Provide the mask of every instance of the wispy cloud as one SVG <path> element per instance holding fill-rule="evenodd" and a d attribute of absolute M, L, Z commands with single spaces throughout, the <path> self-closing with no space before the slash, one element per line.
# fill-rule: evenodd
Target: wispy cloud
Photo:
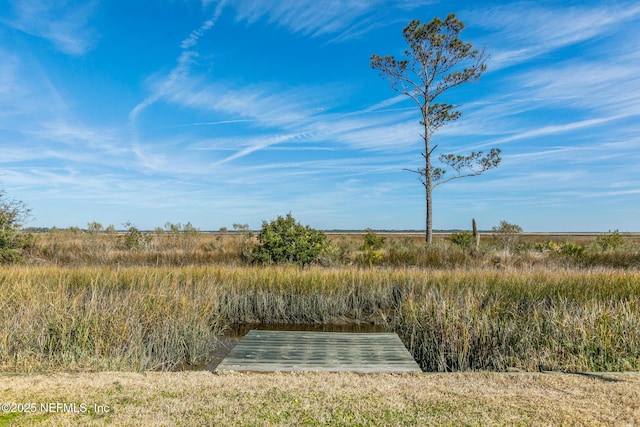
<path fill-rule="evenodd" d="M 60 98 L 47 77 L 33 61 L 26 61 L 22 58 L 17 53 L 5 50 L 0 47 L 0 55 L 3 59 L 0 63 L 0 100 L 2 108 L 0 108 L 0 128 L 3 124 L 12 129 L 16 124 L 16 118 L 37 112 L 51 112 L 63 107 Z M 31 80 L 31 76 L 36 77 Z"/>
<path fill-rule="evenodd" d="M 404 48 L 399 30 L 411 18 L 425 19 L 448 12 L 443 3 L 417 9 L 430 1 L 297 1 L 201 0 L 202 10 L 194 14 L 194 3 L 161 2 L 145 24 L 109 28 L 116 8 L 90 3 L 10 0 L 13 7 L 5 8 L 0 50 L 0 181 L 9 185 L 13 195 L 28 202 L 42 218 L 42 225 L 68 221 L 70 209 L 106 224 L 130 219 L 141 226 L 156 226 L 166 221 L 187 221 L 208 228 L 244 221 L 258 227 L 261 220 L 291 210 L 297 218 L 321 227 L 422 227 L 423 197 L 418 177 L 402 170 L 419 166 L 422 143 L 418 108 L 407 98 L 396 94 L 368 68 L 367 57 L 373 51 L 399 52 Z M 634 3 L 500 2 L 487 6 L 461 6 L 458 11 L 475 43 L 494 55 L 481 82 L 448 92 L 446 102 L 461 104 L 462 118 L 433 135 L 436 152 L 467 152 L 487 146 L 503 147 L 503 162 L 498 170 L 472 180 L 456 182 L 437 192 L 436 228 L 467 224 L 471 209 L 487 227 L 504 218 L 526 225 L 532 206 L 546 209 L 539 217 L 555 218 L 554 211 L 571 212 L 558 227 L 575 226 L 570 214 L 579 215 L 598 197 L 615 201 L 619 213 L 630 199 L 637 200 L 640 178 L 635 170 L 640 158 L 637 122 L 640 117 L 639 37 L 629 23 L 640 16 L 640 7 Z M 91 28 L 94 11 L 97 28 L 105 27 L 104 37 L 115 37 L 85 58 L 77 58 L 93 49 L 98 38 Z M 118 45 L 134 35 L 151 48 L 142 54 Z M 8 33 L 30 48 L 26 55 L 2 36 Z M 110 92 L 115 96 L 99 96 L 105 104 L 96 108 L 91 91 Z M 126 68 L 111 58 L 135 58 Z M 272 49 L 281 57 L 271 63 L 262 62 L 273 58 Z"/>
<path fill-rule="evenodd" d="M 298 120 L 314 110 L 297 102 L 309 90 L 305 88 L 283 88 L 276 85 L 261 84 L 245 85 L 241 88 L 232 82 L 216 82 L 193 73 L 193 66 L 199 55 L 195 49 L 200 38 L 215 25 L 227 3 L 223 1 L 218 3 L 212 17 L 208 19 L 197 29 L 192 32 L 181 44 L 182 51 L 177 60 L 177 64 L 166 76 L 156 76 L 149 81 L 150 95 L 132 109 L 129 116 L 134 122 L 141 112 L 158 101 L 162 101 L 198 110 L 220 112 L 232 115 L 230 121 L 241 120 L 288 123 Z M 294 92 L 301 95 L 292 96 Z"/>
<path fill-rule="evenodd" d="M 264 136 L 255 139 L 248 146 L 225 158 L 215 163 L 217 166 L 245 156 L 257 151 L 280 143 L 294 141 L 304 136 L 303 135 L 291 134 L 282 135 Z"/>
<path fill-rule="evenodd" d="M 588 60 L 565 62 L 558 63 L 551 67 L 541 67 L 535 71 L 527 71 L 519 76 L 515 84 L 521 88 L 519 92 L 527 95 L 528 99 L 561 105 L 565 108 L 569 107 L 595 111 L 602 113 L 612 113 L 625 115 L 640 114 L 640 100 L 637 95 L 640 88 L 640 77 L 637 72 L 640 62 L 640 58 L 627 57 L 609 58 L 595 58 Z"/>
<path fill-rule="evenodd" d="M 214 12 L 211 18 L 207 20 L 197 29 L 192 32 L 187 38 L 183 40 L 180 46 L 184 51 L 193 47 L 197 44 L 201 37 L 205 35 L 207 31 L 211 29 L 219 18 L 227 1 L 223 0 L 218 3 Z"/>
<path fill-rule="evenodd" d="M 610 117 L 596 118 L 576 121 L 559 125 L 544 126 L 534 130 L 524 131 L 518 133 L 510 136 L 497 139 L 492 141 L 490 145 L 497 144 L 502 144 L 544 136 L 558 135 L 607 123 L 626 117 L 626 115 L 615 115 Z"/>
<path fill-rule="evenodd" d="M 377 112 L 382 110 L 386 110 L 390 107 L 398 104 L 407 102 L 408 97 L 402 94 L 400 94 L 388 99 L 384 100 L 373 105 L 369 106 L 364 109 L 364 112 Z M 405 107 L 413 110 L 416 108 L 412 105 L 411 107 Z"/>
<path fill-rule="evenodd" d="M 222 115 L 220 120 L 191 123 L 182 127 L 229 124 L 245 124 L 264 132 L 256 132 L 256 137 L 230 138 L 217 138 L 191 145 L 192 149 L 203 150 L 232 151 L 233 154 L 217 159 L 213 164 L 219 166 L 269 148 L 286 143 L 303 148 L 314 142 L 322 144 L 336 144 L 351 150 L 368 150 L 388 152 L 408 150 L 415 142 L 419 132 L 415 126 L 407 126 L 409 120 L 404 108 L 388 109 L 403 101 L 402 97 L 395 97 L 359 111 L 337 114 L 318 107 L 328 101 L 333 102 L 336 96 L 344 91 L 344 87 L 285 86 L 275 83 L 256 83 L 239 86 L 236 82 L 215 80 L 215 69 L 206 76 L 197 74 L 194 70 L 199 56 L 197 48 L 199 42 L 206 32 L 212 30 L 225 8 L 234 8 L 238 20 L 252 24 L 263 18 L 272 24 L 284 27 L 293 32 L 312 37 L 339 33 L 358 28 L 358 22 L 376 12 L 377 2 L 348 1 L 333 5 L 309 1 L 293 2 L 274 1 L 261 3 L 230 0 L 218 3 L 213 14 L 181 42 L 181 53 L 174 68 L 167 74 L 154 76 L 148 80 L 149 95 L 131 110 L 129 117 L 134 126 L 143 111 L 159 102 L 196 111 Z M 142 159 L 147 159 L 144 141 L 134 134 L 136 154 Z M 398 3 L 398 7 L 410 10 L 419 4 Z M 365 118 L 367 113 L 377 113 L 375 118 Z M 145 161 L 141 163 L 152 166 L 155 162 Z M 417 118 L 409 121 L 417 123 Z"/>
<path fill-rule="evenodd" d="M 301 150 L 315 143 L 325 147 L 333 146 L 357 152 L 408 153 L 420 149 L 420 131 L 413 106 L 402 107 L 405 97 L 396 96 L 360 110 L 341 114 L 318 110 L 309 100 L 329 95 L 325 88 L 294 88 L 262 83 L 239 87 L 232 82 L 213 81 L 192 71 L 198 55 L 195 50 L 201 37 L 214 26 L 224 7 L 234 7 L 238 19 L 251 24 L 261 20 L 284 27 L 293 32 L 312 37 L 345 31 L 357 17 L 369 16 L 373 5 L 349 3 L 341 10 L 342 16 L 329 26 L 322 26 L 335 13 L 324 5 L 321 13 L 312 13 L 318 6 L 304 2 L 276 2 L 262 3 L 231 1 L 217 4 L 214 14 L 183 41 L 181 54 L 174 69 L 164 77 L 157 77 L 150 81 L 150 96 L 130 112 L 132 119 L 150 105 L 159 101 L 200 112 L 221 113 L 223 118 L 209 122 L 197 122 L 183 126 L 210 126 L 228 124 L 249 125 L 253 136 L 212 138 L 189 144 L 191 149 L 232 153 L 211 160 L 210 167 L 219 167 L 259 152 L 280 147 L 292 150 Z M 571 63 L 512 78 L 499 94 L 491 93 L 489 102 L 477 101 L 465 119 L 438 133 L 444 137 L 475 136 L 475 141 L 459 142 L 454 149 L 463 151 L 468 144 L 478 148 L 565 134 L 595 127 L 632 116 L 633 111 L 570 120 L 565 122 L 541 124 L 533 129 L 517 115 L 570 98 L 572 107 L 588 106 L 588 100 L 579 94 L 607 93 L 615 85 L 610 75 L 618 79 L 633 78 L 632 68 L 625 64 L 608 64 L 618 70 L 609 74 L 603 72 L 607 64 L 587 60 Z M 622 10 L 609 11 L 575 8 L 561 9 L 557 16 L 544 9 L 530 6 L 533 10 L 531 21 L 524 25 L 543 25 L 551 34 L 521 36 L 525 46 L 552 49 L 594 37 L 610 29 L 613 23 L 635 16 L 636 11 Z M 515 11 L 507 6 L 491 12 L 495 22 L 507 23 L 501 33 L 508 35 L 515 32 Z M 143 163 L 157 170 L 166 167 L 167 159 L 156 159 Z M 578 14 L 570 29 L 561 25 L 568 14 Z M 135 151 L 149 161 L 153 156 L 139 144 Z M 598 25 L 587 25 L 597 18 L 602 20 Z M 527 55 L 540 54 L 530 50 Z M 366 116 L 376 112 L 375 118 Z"/>
<path fill-rule="evenodd" d="M 294 33 L 298 33 L 309 36 L 315 36 L 335 33 L 343 30 L 350 25 L 356 19 L 368 14 L 380 6 L 380 0 L 375 0 L 367 2 L 357 1 L 348 1 L 344 2 L 331 0 L 323 2 L 319 2 L 311 0 L 303 0 L 292 2 L 279 0 L 267 2 L 258 2 L 247 0 L 238 0 L 229 4 L 236 10 L 238 20 L 252 24 L 262 19 L 266 19 L 269 23 L 284 27 Z"/>
<path fill-rule="evenodd" d="M 0 65 L 0 80 L 2 83 L 0 86 L 0 100 L 6 100 L 16 93 L 17 79 L 17 71 L 19 60 L 16 55 L 11 54 L 1 49 L 0 50 L 0 55 L 3 59 Z"/>
<path fill-rule="evenodd" d="M 29 34 L 46 39 L 52 43 L 59 50 L 70 55 L 83 55 L 94 47 L 96 37 L 94 31 L 88 26 L 89 20 L 97 4 L 97 1 L 90 1 L 79 5 L 66 2 L 51 2 L 44 0 L 10 0 L 14 11 L 14 16 L 10 18 L 4 18 L 1 22 L 9 26 Z"/>
<path fill-rule="evenodd" d="M 129 114 L 129 119 L 134 122 L 141 112 L 158 101 L 164 98 L 170 97 L 172 93 L 180 89 L 189 76 L 190 66 L 194 58 L 197 57 L 197 53 L 185 49 L 180 55 L 177 60 L 177 65 L 165 76 L 156 76 L 150 79 L 150 83 L 151 93 L 141 102 L 134 107 Z"/>
<path fill-rule="evenodd" d="M 369 110 L 364 110 L 359 114 L 355 112 L 347 114 L 328 114 L 318 118 L 308 125 L 315 135 L 320 135 L 324 141 L 334 141 L 346 149 L 389 153 L 396 152 L 406 152 L 418 146 L 420 130 L 415 112 L 411 111 L 395 111 L 380 115 L 372 116 L 368 114 Z"/>
<path fill-rule="evenodd" d="M 0 144 L 3 154 L 0 159 L 4 167 L 12 167 L 25 172 L 25 164 L 37 164 L 44 170 L 53 170 L 53 174 L 66 173 L 67 168 L 80 169 L 90 176 L 89 168 L 96 172 L 104 168 L 110 168 L 114 165 L 127 165 L 131 156 L 122 137 L 122 132 L 107 126 L 87 126 L 78 119 L 60 91 L 56 87 L 47 74 L 34 59 L 28 56 L 20 57 L 16 54 L 6 54 L 7 61 L 0 65 L 0 74 L 2 78 L 0 97 Z M 18 176 L 30 175 L 30 170 Z M 88 185 L 91 180 L 87 179 L 83 182 Z M 54 184 L 54 180 L 42 181 Z"/>
<path fill-rule="evenodd" d="M 307 0 L 290 1 L 282 0 L 274 0 L 266 2 L 258 2 L 250 0 L 230 0 L 229 5 L 235 9 L 238 21 L 244 21 L 250 24 L 263 20 L 269 24 L 284 28 L 292 33 L 311 37 L 328 36 L 333 36 L 332 41 L 342 41 L 353 38 L 359 37 L 374 29 L 391 24 L 386 13 L 380 13 L 381 10 L 392 8 L 405 11 L 411 11 L 423 6 L 434 3 L 434 1 L 403 1 L 391 4 L 383 0 L 372 0 L 368 1 L 354 0 L 329 0 L 325 1 Z"/>
<path fill-rule="evenodd" d="M 101 125 L 89 126 L 79 120 L 62 93 L 54 84 L 45 70 L 40 66 L 38 61 L 27 55 L 21 57 L 17 54 L 7 53 L 2 57 L 8 59 L 0 65 L 0 76 L 2 80 L 0 87 L 0 144 L 7 145 L 2 147 L 2 151 L 11 155 L 1 156 L 0 162 L 15 162 L 38 161 L 44 159 L 61 159 L 68 163 L 107 164 L 115 158 L 121 163 L 127 154 L 126 144 L 122 140 L 122 133 L 116 129 Z M 0 49 L 0 53 L 6 53 Z"/>
<path fill-rule="evenodd" d="M 493 40 L 501 40 L 503 46 L 498 50 L 492 48 L 492 62 L 491 69 L 495 70 L 524 62 L 557 49 L 591 39 L 606 33 L 614 32 L 626 22 L 636 18 L 640 15 L 640 6 L 634 2 L 615 2 L 598 5 L 597 7 L 587 6 L 556 6 L 547 8 L 531 2 L 520 2 L 476 11 L 469 15 L 473 26 L 483 27 L 494 31 Z"/>
<path fill-rule="evenodd" d="M 580 58 L 558 56 L 557 60 L 548 60 L 533 67 L 524 64 L 522 69 L 505 75 L 497 81 L 492 82 L 490 75 L 479 83 L 476 101 L 463 106 L 463 119 L 440 130 L 437 137 L 476 136 L 479 148 L 526 141 L 528 145 L 535 144 L 545 146 L 559 136 L 572 137 L 575 143 L 588 144 L 595 138 L 606 140 L 616 139 L 627 127 L 634 128 L 633 120 L 640 117 L 640 100 L 636 95 L 640 89 L 640 77 L 636 71 L 640 66 L 640 59 L 634 49 L 628 49 L 636 43 L 632 38 L 618 41 L 615 54 L 602 48 L 614 42 L 602 41 L 590 49 L 585 49 Z M 514 150 L 525 150 L 524 146 L 518 145 L 505 151 L 505 155 Z M 594 131 L 608 128 L 608 135 L 602 135 Z M 499 37 L 496 41 L 498 47 L 505 41 Z M 525 30 L 523 37 L 535 37 Z M 625 19 L 630 12 L 620 12 Z M 546 35 L 554 40 L 555 35 Z"/>
<path fill-rule="evenodd" d="M 579 145 L 561 145 L 539 148 L 534 148 L 524 152 L 511 153 L 508 157 L 507 164 L 514 167 L 532 169 L 534 165 L 542 163 L 546 165 L 577 165 L 590 166 L 612 162 L 618 165 L 620 169 L 625 169 L 628 165 L 636 162 L 639 156 L 638 151 L 640 147 L 640 139 L 636 138 L 619 143 L 597 142 Z"/>

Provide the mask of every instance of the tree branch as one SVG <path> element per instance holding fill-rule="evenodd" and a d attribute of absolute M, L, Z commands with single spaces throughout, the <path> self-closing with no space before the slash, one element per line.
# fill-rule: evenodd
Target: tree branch
<path fill-rule="evenodd" d="M 439 160 L 446 165 L 456 171 L 457 175 L 443 179 L 446 172 L 444 169 L 438 168 L 434 169 L 434 174 L 433 178 L 435 182 L 433 188 L 456 179 L 473 176 L 477 176 L 488 170 L 496 167 L 500 164 L 501 160 L 500 154 L 501 150 L 497 148 L 492 148 L 488 154 L 483 157 L 483 151 L 473 152 L 466 156 L 450 154 L 444 154 L 440 155 Z M 471 171 L 470 173 L 462 173 L 463 169 L 467 169 Z"/>

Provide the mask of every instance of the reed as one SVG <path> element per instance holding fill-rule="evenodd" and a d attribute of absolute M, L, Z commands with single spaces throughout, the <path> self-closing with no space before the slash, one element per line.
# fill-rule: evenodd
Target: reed
<path fill-rule="evenodd" d="M 548 273 L 467 273 L 458 276 L 440 277 L 437 285 L 409 295 L 402 303 L 392 321 L 392 326 L 403 338 L 423 369 L 427 371 L 461 371 L 483 369 L 502 371 L 509 370 L 611 371 L 638 370 L 640 366 L 640 286 L 638 273 L 556 271 Z"/>
<path fill-rule="evenodd" d="M 227 326 L 238 323 L 328 323 L 365 322 L 383 324 L 398 333 L 425 371 L 499 370 L 536 370 L 545 369 L 577 371 L 639 370 L 640 357 L 640 272 L 607 270 L 516 270 L 474 269 L 438 270 L 399 268 L 322 268 L 222 266 L 99 268 L 13 266 L 0 268 L 0 369 L 7 371 L 60 370 L 132 370 L 171 369 L 178 364 L 203 362 Z"/>
<path fill-rule="evenodd" d="M 70 269 L 52 267 L 42 268 L 21 268 L 1 269 L 0 274 L 2 294 L 0 298 L 0 369 L 16 371 L 51 370 L 167 370 L 180 363 L 199 363 L 204 362 L 222 329 L 216 314 L 215 299 L 199 299 L 199 284 L 172 278 L 171 274 L 146 270 Z"/>

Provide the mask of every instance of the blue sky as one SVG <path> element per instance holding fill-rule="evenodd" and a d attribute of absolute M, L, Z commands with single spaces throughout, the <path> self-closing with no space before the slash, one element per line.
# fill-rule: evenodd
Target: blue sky
<path fill-rule="evenodd" d="M 424 191 L 416 175 L 402 169 L 420 167 L 419 111 L 409 100 L 395 93 L 369 64 L 370 54 L 401 56 L 406 47 L 401 30 L 412 18 L 426 22 L 453 12 L 467 25 L 461 38 L 490 53 L 487 73 L 478 81 L 448 91 L 440 101 L 458 104 L 463 116 L 432 136 L 439 153 L 461 153 L 500 147 L 503 153 L 502 166 L 481 176 L 453 181 L 434 190 L 434 229 L 468 229 L 473 217 L 484 230 L 504 220 L 521 225 L 525 231 L 640 231 L 640 4 L 634 1 L 393 1 L 121 0 L 70 1 L 10 0 L 0 3 L 0 187 L 13 199 L 23 200 L 32 210 L 31 226 L 84 227 L 93 220 L 120 228 L 127 220 L 144 230 L 187 221 L 205 231 L 242 222 L 259 229 L 261 222 L 290 212 L 301 222 L 321 229 L 424 229 Z"/>

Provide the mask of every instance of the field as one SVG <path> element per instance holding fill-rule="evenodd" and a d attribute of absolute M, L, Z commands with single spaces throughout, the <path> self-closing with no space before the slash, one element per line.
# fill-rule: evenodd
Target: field
<path fill-rule="evenodd" d="M 330 234 L 331 244 L 313 266 L 260 266 L 252 264 L 251 251 L 256 238 L 247 231 L 212 233 L 189 232 L 105 233 L 60 230 L 38 235 L 21 262 L 0 267 L 0 369 L 2 373 L 1 400 L 83 401 L 76 390 L 86 389 L 91 402 L 119 408 L 117 413 L 84 415 L 83 423 L 108 421 L 120 426 L 135 418 L 157 424 L 173 425 L 185 411 L 194 411 L 201 421 L 184 421 L 186 425 L 216 422 L 275 425 L 305 422 L 310 425 L 374 424 L 379 418 L 395 425 L 422 423 L 482 425 L 489 424 L 587 424 L 638 423 L 638 375 L 551 375 L 538 372 L 591 372 L 640 371 L 640 243 L 637 235 L 556 235 L 484 236 L 477 250 L 455 243 L 455 236 L 441 235 L 431 247 L 425 247 L 419 235 L 382 234 L 385 243 L 373 252 L 363 247 L 363 234 Z M 235 325 L 250 323 L 329 324 L 374 323 L 398 334 L 425 372 L 459 372 L 411 376 L 378 376 L 294 374 L 288 377 L 278 374 L 215 375 L 204 372 L 168 372 L 184 366 L 205 364 L 222 333 Z M 38 415 L 43 423 L 76 423 L 78 414 Z M 0 414 L 0 421 L 29 422 L 31 416 Z M 607 403 L 580 403 L 589 393 L 611 400 Z M 537 394 L 549 404 L 544 407 L 527 402 L 527 396 Z M 406 391 L 398 402 L 393 387 Z M 483 387 L 494 392 L 491 396 L 483 394 Z"/>

